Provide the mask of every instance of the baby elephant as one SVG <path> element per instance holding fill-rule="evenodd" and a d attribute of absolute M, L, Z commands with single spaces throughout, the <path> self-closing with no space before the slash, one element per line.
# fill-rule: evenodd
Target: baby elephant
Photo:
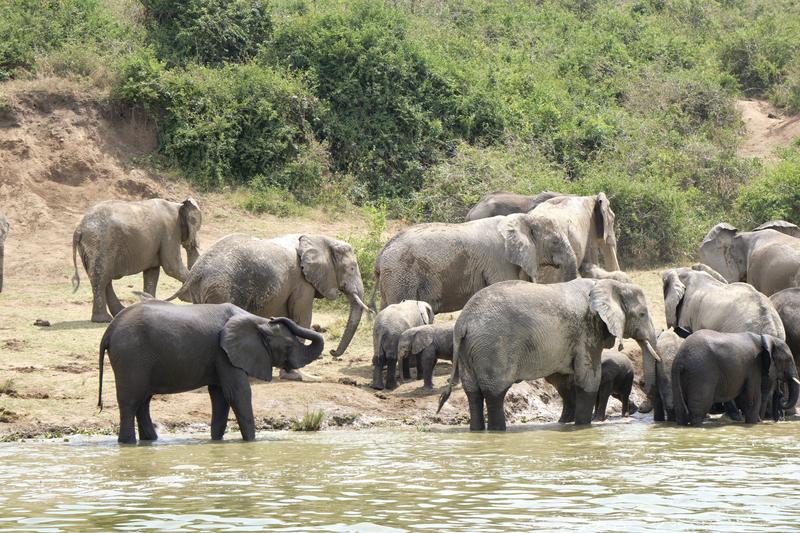
<path fill-rule="evenodd" d="M 152 395 L 185 392 L 207 385 L 212 405 L 211 435 L 213 440 L 221 440 L 227 425 L 229 409 L 233 409 L 244 440 L 255 440 L 255 425 L 252 408 L 249 377 L 271 381 L 273 366 L 289 371 L 302 367 L 318 358 L 323 349 L 323 337 L 316 332 L 303 328 L 286 318 L 268 319 L 251 314 L 231 304 L 214 304 L 176 305 L 158 300 L 147 300 L 122 310 L 114 318 L 103 336 L 99 350 L 100 380 L 98 405 L 102 410 L 102 383 L 104 354 L 108 351 L 115 378 L 120 417 L 118 441 L 122 443 L 135 443 L 134 417 L 138 423 L 140 440 L 155 440 L 157 435 L 150 417 L 149 407 Z M 305 345 L 303 339 L 311 340 L 311 345 Z"/>
<path fill-rule="evenodd" d="M 396 368 L 398 360 L 398 344 L 402 333 L 411 328 L 432 323 L 434 319 L 434 314 L 430 305 L 426 302 L 415 300 L 405 300 L 405 301 L 387 306 L 375 316 L 373 328 L 373 344 L 374 354 L 372 362 L 373 366 L 373 379 L 371 387 L 380 390 L 384 389 L 383 368 L 386 367 L 386 388 L 392 389 L 397 387 Z M 407 357 L 403 362 L 403 378 L 410 379 L 410 362 Z"/>
<path fill-rule="evenodd" d="M 453 324 L 438 325 L 426 325 L 410 328 L 401 334 L 397 349 L 399 361 L 405 365 L 406 358 L 411 355 L 416 356 L 417 366 L 417 380 L 422 376 L 424 381 L 423 388 L 432 389 L 432 376 L 437 359 L 453 360 Z"/>
<path fill-rule="evenodd" d="M 786 383 L 790 389 L 788 402 L 780 401 L 781 410 L 794 407 L 800 393 L 800 382 L 792 355 L 786 343 L 776 337 L 751 333 L 721 333 L 710 330 L 699 330 L 687 338 L 679 349 L 672 366 L 672 386 L 676 422 L 680 425 L 700 426 L 715 402 L 728 402 L 734 399 L 738 407 L 744 411 L 746 424 L 758 423 L 764 416 L 767 400 L 773 392 L 778 382 Z"/>
<path fill-rule="evenodd" d="M 606 419 L 606 412 L 608 399 L 612 395 L 622 403 L 622 416 L 627 416 L 637 412 L 637 406 L 630 398 L 634 380 L 634 370 L 631 362 L 625 353 L 614 350 L 603 350 L 601 357 L 601 380 L 598 392 L 593 420 L 602 421 Z"/>

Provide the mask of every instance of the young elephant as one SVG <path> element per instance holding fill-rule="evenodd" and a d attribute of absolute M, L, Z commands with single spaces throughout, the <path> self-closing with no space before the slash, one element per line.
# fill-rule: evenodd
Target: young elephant
<path fill-rule="evenodd" d="M 211 437 L 215 440 L 221 439 L 227 425 L 229 409 L 233 409 L 244 440 L 255 440 L 255 426 L 251 401 L 250 377 L 271 381 L 273 366 L 288 370 L 302 367 L 319 357 L 323 348 L 323 338 L 318 333 L 298 326 L 287 318 L 268 319 L 251 314 L 231 304 L 215 304 L 177 305 L 157 300 L 147 300 L 124 309 L 116 316 L 105 332 L 99 350 L 100 380 L 98 405 L 102 410 L 102 387 L 104 354 L 108 351 L 115 378 L 120 417 L 119 443 L 135 443 L 134 417 L 137 421 L 140 440 L 155 440 L 157 436 L 148 410 L 152 395 L 184 392 L 207 385 L 212 404 Z M 304 345 L 302 339 L 312 340 L 310 345 Z"/>
<path fill-rule="evenodd" d="M 453 324 L 435 325 L 430 324 L 411 328 L 403 332 L 398 343 L 398 360 L 405 367 L 408 356 L 412 355 L 416 356 L 417 366 L 417 379 L 423 378 L 423 389 L 433 389 L 432 380 L 433 372 L 437 359 L 453 360 Z"/>
<path fill-rule="evenodd" d="M 794 407 L 800 393 L 800 382 L 791 352 L 785 342 L 773 336 L 750 333 L 722 333 L 710 330 L 701 330 L 688 337 L 678 351 L 672 366 L 672 384 L 676 422 L 680 425 L 700 426 L 715 402 L 728 402 L 736 399 L 736 405 L 744 411 L 746 422 L 751 424 L 761 422 L 769 398 L 778 382 L 787 383 L 790 392 L 788 402 L 780 402 L 782 410 Z"/>
<path fill-rule="evenodd" d="M 454 363 L 450 383 L 440 399 L 439 409 L 447 401 L 455 381 L 455 375 L 459 375 L 470 405 L 470 430 L 484 430 L 484 400 L 488 410 L 488 427 L 492 430 L 505 430 L 504 398 L 511 385 L 520 380 L 532 380 L 558 373 L 574 376 L 575 424 L 590 424 L 601 379 L 601 353 L 604 348 L 612 348 L 617 338 L 635 338 L 644 352 L 649 352 L 658 360 L 654 350 L 655 334 L 642 290 L 638 286 L 610 280 L 577 279 L 569 282 L 545 285 L 516 281 L 498 283 L 479 291 L 465 306 L 454 327 Z"/>
<path fill-rule="evenodd" d="M 373 379 L 371 387 L 380 390 L 384 389 L 384 383 L 382 375 L 383 369 L 386 366 L 386 388 L 392 389 L 397 387 L 396 369 L 398 358 L 398 346 L 402 333 L 411 328 L 432 323 L 434 319 L 434 314 L 430 305 L 425 302 L 416 300 L 406 300 L 400 303 L 389 305 L 378 313 L 375 318 L 373 328 L 373 342 L 374 354 L 372 362 L 373 368 Z M 406 358 L 403 363 L 403 378 L 410 379 L 410 361 Z"/>
<path fill-rule="evenodd" d="M 632 363 L 625 353 L 615 350 L 603 350 L 601 357 L 601 379 L 595 406 L 594 421 L 605 421 L 608 398 L 612 395 L 622 402 L 622 416 L 627 416 L 637 412 L 637 406 L 630 397 L 634 381 L 634 371 Z"/>
<path fill-rule="evenodd" d="M 676 355 L 684 340 L 688 335 L 687 331 L 681 329 L 677 330 L 670 328 L 661 332 L 657 339 L 657 351 L 661 357 L 661 361 L 652 363 L 654 368 L 649 371 L 654 377 L 651 383 L 646 382 L 645 386 L 647 395 L 653 408 L 653 421 L 674 421 L 675 419 L 672 391 L 671 374 L 672 366 Z M 645 358 L 645 365 L 649 365 L 649 359 Z"/>

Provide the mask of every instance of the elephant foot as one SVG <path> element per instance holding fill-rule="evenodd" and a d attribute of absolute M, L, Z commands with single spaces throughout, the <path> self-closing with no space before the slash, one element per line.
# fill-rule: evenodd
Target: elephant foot
<path fill-rule="evenodd" d="M 638 407 L 638 412 L 643 414 L 648 413 L 653 410 L 653 408 L 652 404 L 649 399 L 646 398 Z"/>
<path fill-rule="evenodd" d="M 109 313 L 105 311 L 101 313 L 93 313 L 92 315 L 91 322 L 100 323 L 107 323 L 112 321 L 112 317 Z"/>
<path fill-rule="evenodd" d="M 379 382 L 373 381 L 370 385 L 371 388 L 377 390 L 384 390 L 384 384 L 381 382 Z"/>
<path fill-rule="evenodd" d="M 397 388 L 398 387 L 398 383 L 395 381 L 391 382 L 387 381 L 386 383 L 386 387 L 384 387 L 388 390 L 393 390 Z"/>
<path fill-rule="evenodd" d="M 298 369 L 293 369 L 289 371 L 282 369 L 280 373 L 280 380 L 293 381 L 317 382 L 321 382 L 321 377 L 317 376 L 303 372 Z"/>

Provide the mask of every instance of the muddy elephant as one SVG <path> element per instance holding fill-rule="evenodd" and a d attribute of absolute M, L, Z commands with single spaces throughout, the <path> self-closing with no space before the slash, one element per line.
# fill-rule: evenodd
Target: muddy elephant
<path fill-rule="evenodd" d="M 91 321 L 96 322 L 107 322 L 123 308 L 113 289 L 112 280 L 142 272 L 144 280 L 144 291 L 154 297 L 161 267 L 171 277 L 184 281 L 199 255 L 197 235 L 202 223 L 202 217 L 198 204 L 191 197 L 179 203 L 160 199 L 137 201 L 108 201 L 95 205 L 86 212 L 73 234 L 73 264 L 75 271 L 72 281 L 74 291 L 78 290 L 80 283 L 76 255 L 80 255 L 82 263 L 90 279 L 93 296 L 93 307 Z M 186 250 L 188 267 L 182 263 L 181 246 Z"/>
<path fill-rule="evenodd" d="M 311 326 L 314 298 L 336 299 L 341 292 L 346 296 L 350 304 L 348 321 L 337 348 L 332 353 L 338 356 L 345 352 L 359 324 L 364 310 L 370 311 L 363 302 L 364 290 L 360 272 L 354 250 L 346 242 L 321 235 L 288 235 L 271 239 L 262 239 L 241 234 L 231 234 L 217 241 L 195 264 L 184 284 L 169 300 L 176 297 L 196 303 L 232 303 L 259 316 L 286 316 L 306 328 Z"/>
<path fill-rule="evenodd" d="M 580 272 L 583 277 L 602 277 L 603 273 L 620 270 L 617 255 L 616 235 L 614 227 L 615 215 L 605 194 L 601 192 L 593 196 L 559 196 L 541 203 L 529 213 L 550 219 L 555 223 L 561 233 L 567 237 L 574 251 Z M 601 254 L 604 260 L 605 270 L 596 268 L 600 263 Z"/>
<path fill-rule="evenodd" d="M 748 282 L 761 292 L 768 296 L 786 288 L 800 286 L 800 228 L 793 224 L 779 220 L 768 222 L 749 232 L 740 232 L 734 227 L 725 223 L 718 224 L 709 231 L 700 245 L 699 260 L 717 271 L 729 282 Z"/>
<path fill-rule="evenodd" d="M 4 263 L 4 255 L 5 241 L 10 230 L 10 224 L 5 216 L 0 212 L 0 293 L 3 289 Z"/>
<path fill-rule="evenodd" d="M 131 306 L 118 313 L 103 335 L 99 353 L 100 375 L 98 406 L 102 408 L 103 360 L 107 350 L 114 374 L 120 418 L 119 443 L 136 443 L 134 420 L 138 423 L 140 440 L 156 440 L 157 435 L 150 416 L 149 405 L 153 395 L 185 392 L 207 385 L 212 405 L 211 435 L 213 440 L 221 440 L 227 425 L 229 410 L 233 409 L 243 440 L 255 440 L 255 430 L 249 378 L 271 381 L 273 366 L 288 370 L 300 368 L 318 358 L 324 346 L 322 335 L 300 327 L 287 318 L 268 319 L 251 314 L 231 304 L 177 305 L 157 300 L 149 300 Z M 305 345 L 302 339 L 311 340 L 311 345 Z"/>
<path fill-rule="evenodd" d="M 517 213 L 525 213 L 530 211 L 543 202 L 559 196 L 565 196 L 561 193 L 548 191 L 544 191 L 534 196 L 529 196 L 501 191 L 486 194 L 475 206 L 470 209 L 464 220 L 469 221 L 501 215 L 507 215 Z"/>
<path fill-rule="evenodd" d="M 421 300 L 429 303 L 435 313 L 459 310 L 479 290 L 494 283 L 507 280 L 525 280 L 536 281 L 540 267 L 550 267 L 556 269 L 562 282 L 577 277 L 577 265 L 574 253 L 566 238 L 549 219 L 527 214 L 513 214 L 454 224 L 431 223 L 415 225 L 404 230 L 390 240 L 378 255 L 375 268 L 376 285 L 380 290 L 382 308 L 406 300 Z"/>
<path fill-rule="evenodd" d="M 634 338 L 643 350 L 659 360 L 654 350 L 655 334 L 642 290 L 638 286 L 610 280 L 577 279 L 569 282 L 545 285 L 513 281 L 501 282 L 480 291 L 465 306 L 454 327 L 454 348 L 453 375 L 440 399 L 439 410 L 447 400 L 455 382 L 454 375 L 459 375 L 470 405 L 470 430 L 484 430 L 484 400 L 488 414 L 488 430 L 504 430 L 506 426 L 503 404 L 506 393 L 512 384 L 520 380 L 531 380 L 556 374 L 573 375 L 575 406 L 575 423 L 580 426 L 591 422 L 601 379 L 601 354 L 603 349 L 613 347 L 616 338 Z"/>
<path fill-rule="evenodd" d="M 390 305 L 380 311 L 375 317 L 373 327 L 373 379 L 370 387 L 379 390 L 386 388 L 393 389 L 397 387 L 397 378 L 398 348 L 402 333 L 414 327 L 432 324 L 434 320 L 434 313 L 430 305 L 424 301 L 412 300 L 406 300 L 400 303 Z M 403 362 L 403 378 L 410 379 L 410 362 L 407 357 Z M 384 386 L 383 373 L 386 367 L 386 378 Z"/>
<path fill-rule="evenodd" d="M 792 355 L 785 342 L 771 335 L 760 335 L 753 333 L 724 333 L 708 330 L 696 331 L 684 341 L 673 361 L 671 373 L 676 422 L 680 425 L 700 426 L 714 404 L 734 401 L 743 410 L 746 423 L 752 424 L 760 422 L 764 416 L 767 402 L 778 384 L 785 383 L 790 390 L 788 401 L 780 401 L 781 410 L 794 407 L 800 393 L 800 382 Z"/>
<path fill-rule="evenodd" d="M 411 356 L 416 357 L 417 371 L 417 379 L 423 378 L 423 389 L 433 389 L 432 379 L 434 367 L 438 359 L 452 360 L 453 354 L 453 324 L 429 324 L 408 329 L 401 334 L 397 348 L 398 362 L 405 366 L 407 359 Z"/>

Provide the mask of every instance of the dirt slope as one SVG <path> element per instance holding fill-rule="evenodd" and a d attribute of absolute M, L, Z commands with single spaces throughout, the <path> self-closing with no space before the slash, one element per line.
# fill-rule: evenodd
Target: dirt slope
<path fill-rule="evenodd" d="M 745 127 L 745 138 L 738 154 L 744 157 L 757 157 L 769 159 L 775 159 L 774 151 L 775 147 L 788 147 L 795 139 L 800 138 L 800 114 L 787 116 L 766 101 L 758 100 L 737 100 L 736 107 L 741 112 Z"/>

